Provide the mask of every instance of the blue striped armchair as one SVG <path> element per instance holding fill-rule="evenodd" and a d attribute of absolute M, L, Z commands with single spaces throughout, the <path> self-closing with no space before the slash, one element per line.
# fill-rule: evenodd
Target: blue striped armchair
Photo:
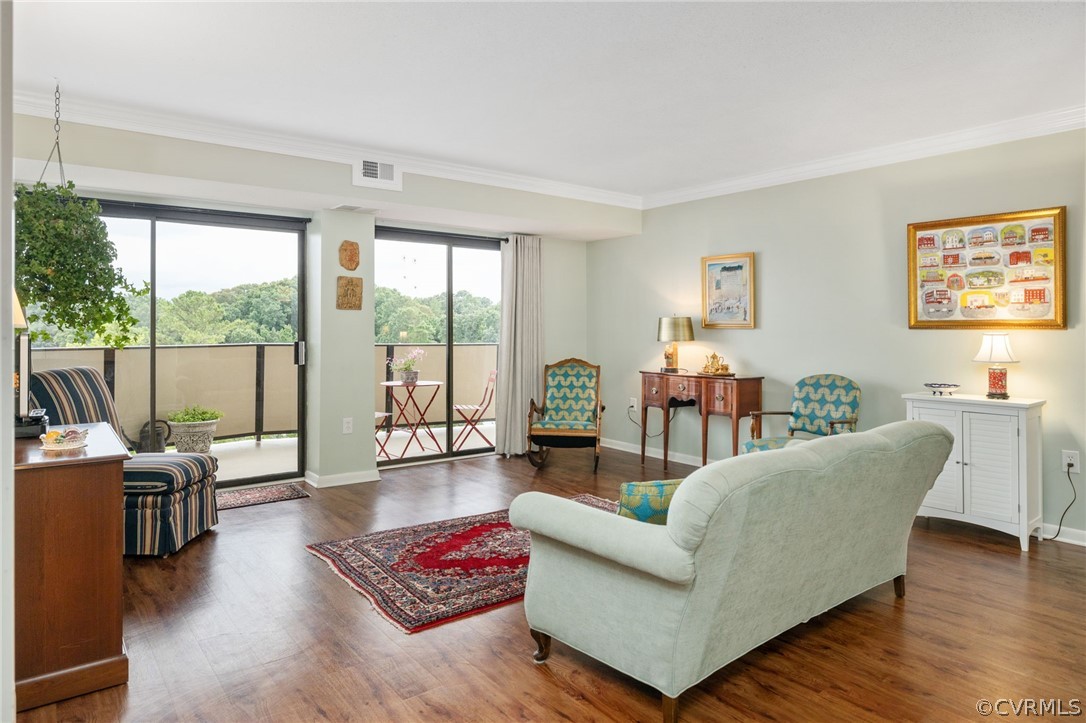
<path fill-rule="evenodd" d="M 124 463 L 125 554 L 165 556 L 177 551 L 185 544 L 218 522 L 215 489 L 216 458 L 210 454 L 187 453 L 139 453 Z M 114 401 L 104 378 L 98 370 L 90 367 L 73 367 L 32 373 L 30 383 L 30 400 L 33 407 L 45 409 L 51 424 L 55 425 L 108 422 L 120 438 L 124 437 Z"/>

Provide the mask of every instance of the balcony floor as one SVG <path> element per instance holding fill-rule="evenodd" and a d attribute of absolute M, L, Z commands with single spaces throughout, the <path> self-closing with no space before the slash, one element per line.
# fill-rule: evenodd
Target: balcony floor
<path fill-rule="evenodd" d="M 219 460 L 218 481 L 226 482 L 283 473 L 294 470 L 297 465 L 297 438 L 266 438 L 258 442 L 253 439 L 215 442 L 211 451 Z M 425 449 L 420 449 L 418 442 L 412 441 L 405 455 L 405 448 L 411 438 L 407 431 L 395 430 L 386 442 L 386 434 L 383 430 L 377 434 L 392 460 L 397 461 L 443 453 L 446 441 L 444 426 L 433 425 L 434 435 L 440 444 L 435 445 L 433 440 L 420 429 L 420 437 L 424 442 Z M 491 447 L 474 431 L 457 451 L 484 450 Z M 479 424 L 479 429 L 492 443 L 495 438 L 495 422 L 488 421 Z M 387 461 L 374 440 L 379 462 Z M 454 441 L 461 430 L 463 425 L 453 425 Z"/>

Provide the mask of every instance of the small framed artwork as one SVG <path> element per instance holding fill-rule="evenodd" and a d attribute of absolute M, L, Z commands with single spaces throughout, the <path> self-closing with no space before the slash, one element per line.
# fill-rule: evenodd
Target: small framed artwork
<path fill-rule="evenodd" d="M 754 328 L 754 282 L 754 253 L 737 254 L 703 257 L 701 261 L 702 285 L 702 328 Z"/>
<path fill-rule="evenodd" d="M 343 276 L 337 276 L 336 308 L 342 310 L 361 310 L 362 306 L 363 282 L 362 278 Z"/>
<path fill-rule="evenodd" d="M 1065 252 L 1066 206 L 908 224 L 908 252 L 909 328 L 1036 329 L 1066 329 Z"/>

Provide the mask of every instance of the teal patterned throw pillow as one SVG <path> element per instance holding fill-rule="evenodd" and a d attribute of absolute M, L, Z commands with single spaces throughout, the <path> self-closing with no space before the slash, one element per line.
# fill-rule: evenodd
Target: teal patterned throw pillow
<path fill-rule="evenodd" d="M 620 495 L 617 513 L 621 516 L 653 524 L 666 524 L 671 499 L 682 479 L 635 482 L 623 483 L 620 487 Z"/>

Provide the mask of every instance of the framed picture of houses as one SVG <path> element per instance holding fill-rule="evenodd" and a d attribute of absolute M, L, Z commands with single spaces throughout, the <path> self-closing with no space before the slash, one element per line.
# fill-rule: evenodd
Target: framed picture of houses
<path fill-rule="evenodd" d="M 1066 329 L 1065 206 L 1052 208 L 908 224 L 908 264 L 909 328 L 1036 329 Z"/>
<path fill-rule="evenodd" d="M 754 253 L 741 253 L 739 254 L 702 257 L 702 299 L 703 305 L 702 328 L 754 328 Z"/>

